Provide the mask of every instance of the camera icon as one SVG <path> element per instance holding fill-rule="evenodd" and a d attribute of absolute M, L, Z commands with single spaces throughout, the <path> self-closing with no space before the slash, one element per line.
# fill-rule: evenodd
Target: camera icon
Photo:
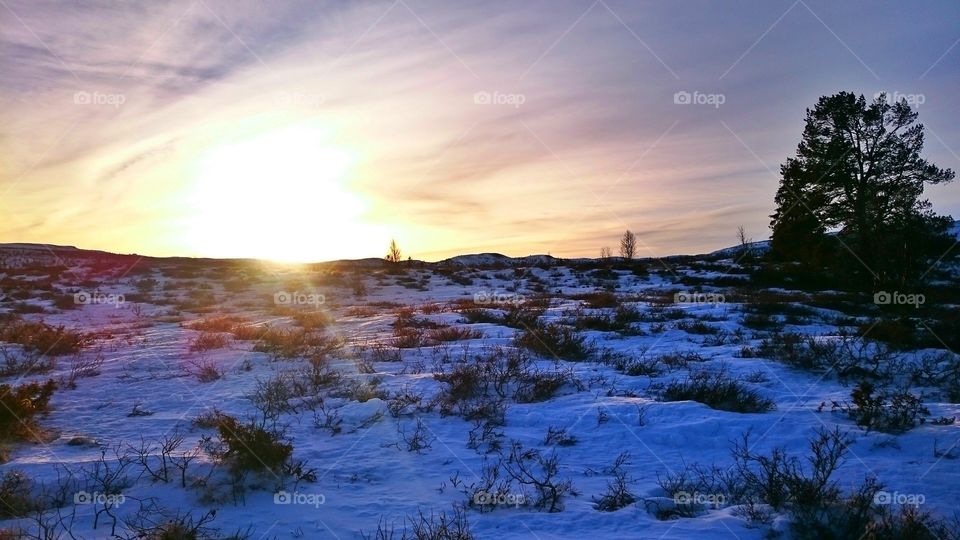
<path fill-rule="evenodd" d="M 483 305 L 484 304 L 488 304 L 492 302 L 491 295 L 486 292 L 479 292 L 474 294 L 474 303 Z"/>
<path fill-rule="evenodd" d="M 75 92 L 73 98 L 74 104 L 81 105 L 88 105 L 92 103 L 92 96 L 90 92 L 84 91 Z"/>
<path fill-rule="evenodd" d="M 686 292 L 677 292 L 674 296 L 674 303 L 678 304 L 682 304 L 686 303 L 691 302 L 690 294 Z"/>
<path fill-rule="evenodd" d="M 73 294 L 74 303 L 78 305 L 86 305 L 92 303 L 92 296 L 89 292 L 81 291 Z"/>
<path fill-rule="evenodd" d="M 283 505 L 287 505 L 292 503 L 291 493 L 282 490 L 274 493 L 274 504 Z"/>
<path fill-rule="evenodd" d="M 881 291 L 874 294 L 874 303 L 878 305 L 889 305 L 892 301 L 892 296 L 889 292 Z"/>
<path fill-rule="evenodd" d="M 491 499 L 490 495 L 486 492 L 481 490 L 475 493 L 473 497 L 473 501 L 475 505 L 485 505 L 489 503 Z"/>
<path fill-rule="evenodd" d="M 683 491 L 679 491 L 674 494 L 674 500 L 675 504 L 680 505 L 690 505 L 693 501 L 693 497 L 690 493 Z"/>
<path fill-rule="evenodd" d="M 91 494 L 85 491 L 80 491 L 75 493 L 73 499 L 75 505 L 81 505 L 92 504 L 93 498 Z"/>
<path fill-rule="evenodd" d="M 484 91 L 479 91 L 474 94 L 473 99 L 475 104 L 480 105 L 487 105 L 492 103 L 492 97 L 490 92 Z"/>
<path fill-rule="evenodd" d="M 682 91 L 677 91 L 673 96 L 674 104 L 683 105 L 692 103 L 692 96 L 690 92 Z"/>
<path fill-rule="evenodd" d="M 285 291 L 279 291 L 273 294 L 274 299 L 274 303 L 278 305 L 288 305 L 292 303 L 293 298 L 291 294 Z"/>
<path fill-rule="evenodd" d="M 881 505 L 889 505 L 892 501 L 892 497 L 890 492 L 881 490 L 875 493 L 873 500 L 874 504 Z"/>

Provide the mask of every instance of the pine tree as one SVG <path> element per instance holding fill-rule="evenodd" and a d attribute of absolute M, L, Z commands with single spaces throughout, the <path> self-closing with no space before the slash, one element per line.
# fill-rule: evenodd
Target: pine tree
<path fill-rule="evenodd" d="M 863 95 L 842 92 L 834 95 L 821 97 L 815 107 L 807 111 L 805 128 L 795 156 L 781 166 L 781 182 L 775 200 L 777 208 L 772 217 L 772 252 L 781 258 L 831 266 L 844 265 L 853 279 L 872 278 L 873 283 L 907 280 L 925 257 L 937 255 L 928 251 L 939 243 L 936 239 L 947 220 L 932 213 L 930 202 L 922 198 L 924 186 L 950 182 L 954 176 L 953 170 L 938 168 L 921 157 L 924 141 L 923 125 L 916 122 L 918 116 L 905 101 L 889 102 L 883 93 L 869 104 Z M 836 232 L 835 243 L 827 236 L 827 232 Z"/>

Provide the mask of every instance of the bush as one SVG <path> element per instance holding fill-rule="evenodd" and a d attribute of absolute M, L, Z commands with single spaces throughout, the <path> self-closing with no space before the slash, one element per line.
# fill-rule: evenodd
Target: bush
<path fill-rule="evenodd" d="M 67 329 L 61 325 L 55 327 L 42 322 L 32 322 L 21 320 L 15 320 L 5 324 L 0 330 L 0 340 L 20 345 L 28 352 L 35 352 L 50 356 L 60 356 L 78 353 L 89 341 L 89 337 L 79 332 Z"/>
<path fill-rule="evenodd" d="M 603 495 L 595 499 L 595 508 L 600 511 L 607 512 L 612 512 L 626 507 L 632 504 L 636 501 L 636 497 L 629 489 L 630 480 L 626 472 L 623 467 L 627 464 L 629 457 L 629 453 L 622 453 L 616 460 L 614 464 L 609 471 L 613 478 L 607 485 L 607 490 Z"/>
<path fill-rule="evenodd" d="M 594 292 L 571 295 L 570 298 L 576 300 L 580 300 L 586 302 L 587 306 L 591 308 L 613 308 L 619 306 L 619 301 L 615 293 L 604 291 Z"/>
<path fill-rule="evenodd" d="M 283 432 L 275 429 L 269 430 L 262 425 L 254 421 L 243 423 L 228 415 L 220 415 L 217 424 L 218 434 L 223 447 L 218 453 L 219 458 L 229 463 L 237 471 L 278 471 L 290 461 L 294 446 L 285 440 Z"/>
<path fill-rule="evenodd" d="M 734 379 L 729 378 L 725 372 L 711 373 L 702 371 L 691 375 L 686 380 L 678 381 L 671 381 L 661 393 L 661 399 L 665 401 L 677 401 L 690 400 L 700 402 L 714 409 L 742 413 L 756 413 L 767 412 L 776 408 L 773 401 L 765 397 Z"/>
<path fill-rule="evenodd" d="M 228 347 L 229 341 L 228 334 L 210 333 L 205 332 L 198 335 L 191 340 L 189 347 L 190 352 L 206 352 L 212 350 Z"/>
<path fill-rule="evenodd" d="M 33 492 L 32 482 L 23 472 L 12 470 L 7 470 L 0 477 L 0 519 L 10 519 L 25 516 L 37 505 Z"/>
<path fill-rule="evenodd" d="M 344 342 L 338 338 L 308 331 L 303 329 L 287 329 L 269 328 L 262 332 L 258 340 L 253 347 L 253 351 L 267 353 L 276 358 L 294 358 L 328 354 L 342 347 Z"/>
<path fill-rule="evenodd" d="M 381 518 L 376 531 L 369 535 L 360 532 L 364 540 L 473 540 L 474 538 L 469 526 L 466 513 L 462 507 L 454 505 L 451 516 L 445 513 L 435 514 L 432 511 L 428 517 L 420 510 L 416 517 L 408 517 L 409 529 L 405 526 L 398 532 L 392 524 L 387 523 Z"/>
<path fill-rule="evenodd" d="M 0 385 L 0 438 L 7 436 L 14 438 L 26 438 L 33 434 L 35 426 L 34 417 L 38 414 L 47 412 L 49 401 L 56 389 L 56 383 L 51 379 L 44 383 L 36 382 L 22 384 L 16 387 L 6 384 Z"/>
<path fill-rule="evenodd" d="M 233 332 L 237 327 L 247 323 L 246 319 L 236 316 L 218 316 L 195 320 L 184 324 L 186 328 L 203 332 L 211 332 L 222 333 Z"/>
<path fill-rule="evenodd" d="M 462 322 L 469 324 L 484 323 L 500 323 L 500 318 L 495 313 L 490 310 L 475 308 L 473 309 L 465 309 L 460 311 L 460 315 L 464 318 Z"/>
<path fill-rule="evenodd" d="M 923 424 L 930 413 L 928 409 L 923 406 L 921 399 L 906 391 L 889 391 L 883 390 L 876 394 L 874 385 L 867 381 L 861 381 L 851 393 L 852 406 L 846 408 L 849 417 L 862 427 L 869 431 L 873 430 L 894 434 L 906 432 L 919 424 Z"/>
<path fill-rule="evenodd" d="M 541 356 L 549 358 L 554 357 L 570 360 L 585 360 L 591 355 L 592 349 L 586 342 L 586 337 L 575 329 L 564 325 L 553 323 L 549 323 L 532 327 L 525 327 L 518 333 L 515 339 L 517 346 L 527 349 Z"/>
<path fill-rule="evenodd" d="M 573 490 L 571 480 L 562 480 L 558 478 L 560 467 L 559 458 L 555 452 L 545 455 L 535 449 L 524 449 L 519 442 L 514 441 L 511 446 L 509 455 L 503 461 L 504 472 L 514 481 L 523 486 L 533 488 L 537 497 L 533 503 L 536 508 L 550 512 L 558 512 L 562 510 L 564 497 Z"/>
<path fill-rule="evenodd" d="M 471 328 L 449 327 L 432 330 L 426 333 L 426 338 L 431 341 L 444 342 L 477 339 L 484 337 L 483 332 Z"/>

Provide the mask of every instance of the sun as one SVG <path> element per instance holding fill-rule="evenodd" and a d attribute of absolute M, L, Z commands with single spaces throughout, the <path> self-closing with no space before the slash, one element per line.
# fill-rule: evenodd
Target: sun
<path fill-rule="evenodd" d="M 367 244 L 380 236 L 371 225 L 361 222 L 366 206 L 364 199 L 349 189 L 347 184 L 358 159 L 356 153 L 336 143 L 328 131 L 316 126 L 298 125 L 268 130 L 220 144 L 203 153 L 197 163 L 187 198 L 189 209 L 188 240 L 196 253 L 212 257 L 249 257 L 288 262 L 305 262 L 362 256 L 370 248 Z"/>

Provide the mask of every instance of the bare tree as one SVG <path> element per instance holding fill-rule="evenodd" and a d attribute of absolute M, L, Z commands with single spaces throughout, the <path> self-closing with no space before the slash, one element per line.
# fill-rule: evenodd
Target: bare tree
<path fill-rule="evenodd" d="M 389 262 L 394 263 L 398 263 L 401 261 L 402 257 L 401 251 L 394 239 L 391 239 L 388 253 L 385 258 Z"/>
<path fill-rule="evenodd" d="M 608 247 L 602 247 L 600 253 L 600 258 L 603 259 L 610 259 L 612 256 L 612 252 L 610 248 Z"/>
<path fill-rule="evenodd" d="M 627 230 L 621 238 L 619 252 L 620 250 L 620 255 L 626 259 L 631 259 L 635 256 L 636 244 L 636 237 L 631 231 Z"/>
<path fill-rule="evenodd" d="M 746 257 L 752 254 L 752 238 L 747 237 L 743 225 L 739 225 L 737 231 L 737 237 L 739 244 L 740 252 L 741 256 Z"/>

